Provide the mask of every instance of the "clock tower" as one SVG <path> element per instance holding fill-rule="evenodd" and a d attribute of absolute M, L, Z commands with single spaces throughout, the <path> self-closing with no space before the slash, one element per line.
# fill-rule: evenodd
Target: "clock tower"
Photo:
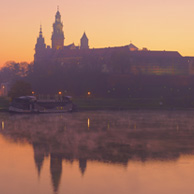
<path fill-rule="evenodd" d="M 51 41 L 52 39 L 52 48 L 58 50 L 58 49 L 62 49 L 64 45 L 64 41 L 65 37 L 64 39 L 63 25 L 61 21 L 61 16 L 59 10 L 57 10 L 57 12 L 55 16 L 55 23 L 53 25 L 53 31 Z"/>

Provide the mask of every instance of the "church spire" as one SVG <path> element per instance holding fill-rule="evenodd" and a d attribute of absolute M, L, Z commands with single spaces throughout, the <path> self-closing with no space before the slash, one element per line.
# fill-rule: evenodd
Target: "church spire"
<path fill-rule="evenodd" d="M 55 18 L 55 22 L 57 22 L 61 23 L 61 15 L 59 11 L 59 6 L 57 6 L 57 10 Z"/>
<path fill-rule="evenodd" d="M 84 33 L 81 39 L 80 40 L 80 49 L 89 49 L 88 40 L 88 39 L 85 32 Z"/>
<path fill-rule="evenodd" d="M 42 25 L 40 25 L 40 28 L 39 37 L 42 37 Z"/>
<path fill-rule="evenodd" d="M 40 25 L 39 37 L 37 38 L 37 42 L 35 46 L 35 50 L 34 61 L 38 60 L 44 52 L 46 47 L 45 41 L 43 36 L 42 35 L 42 25 Z"/>

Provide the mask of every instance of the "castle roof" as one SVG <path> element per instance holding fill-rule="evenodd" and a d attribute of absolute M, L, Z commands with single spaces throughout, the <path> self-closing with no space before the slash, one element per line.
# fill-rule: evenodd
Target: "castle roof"
<path fill-rule="evenodd" d="M 131 42 L 128 47 L 130 48 L 128 49 L 133 49 L 138 50 L 138 49 L 135 45 L 134 46 Z"/>
<path fill-rule="evenodd" d="M 175 51 L 134 51 L 130 53 L 132 56 L 147 57 L 154 57 L 169 58 L 178 58 L 182 57 L 179 52 Z"/>

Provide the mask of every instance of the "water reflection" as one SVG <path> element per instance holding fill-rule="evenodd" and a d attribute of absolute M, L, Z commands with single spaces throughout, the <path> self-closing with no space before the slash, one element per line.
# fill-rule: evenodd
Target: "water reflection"
<path fill-rule="evenodd" d="M 9 141 L 17 143 L 27 142 L 32 145 L 34 153 L 34 161 L 36 165 L 37 173 L 40 178 L 41 172 L 44 165 L 44 161 L 46 157 L 50 159 L 50 172 L 54 192 L 57 193 L 60 185 L 62 173 L 62 161 L 68 161 L 71 163 L 75 160 L 79 162 L 80 173 L 83 178 L 87 170 L 87 165 L 88 161 L 98 161 L 109 164 L 118 164 L 126 168 L 130 161 L 139 161 L 143 162 L 155 160 L 166 161 L 177 161 L 181 155 L 190 154 L 194 154 L 194 129 L 193 112 L 179 111 L 175 112 L 171 111 L 140 111 L 118 112 L 110 112 L 101 111 L 97 112 L 88 112 L 68 114 L 38 115 L 17 115 L 1 114 L 1 118 L 0 122 L 2 123 L 1 134 Z M 91 126 L 92 121 L 92 130 L 88 130 Z"/>
<path fill-rule="evenodd" d="M 35 143 L 32 143 L 33 148 L 34 152 L 34 159 L 38 173 L 38 176 L 40 176 L 41 170 L 43 165 L 44 159 L 44 158 L 49 156 L 49 149 L 46 145 L 39 143 L 33 142 Z"/>
<path fill-rule="evenodd" d="M 59 154 L 51 153 L 50 162 L 50 169 L 52 181 L 54 192 L 57 193 L 60 182 L 62 171 L 62 156 Z"/>
<path fill-rule="evenodd" d="M 2 130 L 4 130 L 4 121 L 2 121 Z"/>
<path fill-rule="evenodd" d="M 79 161 L 79 167 L 82 174 L 83 175 L 84 175 L 87 165 L 87 159 L 85 158 L 80 158 Z"/>
<path fill-rule="evenodd" d="M 110 126 L 109 122 L 108 121 L 107 130 L 109 130 Z"/>
<path fill-rule="evenodd" d="M 90 127 L 90 119 L 88 117 L 88 130 Z"/>

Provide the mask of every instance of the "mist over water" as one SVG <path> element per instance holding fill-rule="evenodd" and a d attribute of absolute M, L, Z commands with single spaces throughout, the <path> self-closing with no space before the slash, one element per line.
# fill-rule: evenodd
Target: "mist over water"
<path fill-rule="evenodd" d="M 0 184 L 1 192 L 9 194 L 16 193 L 73 193 L 114 193 L 134 193 L 138 194 L 151 193 L 192 193 L 194 177 L 192 170 L 194 167 L 194 122 L 193 117 L 194 111 L 136 111 L 96 111 L 80 112 L 69 114 L 37 114 L 31 115 L 23 114 L 19 115 L 15 114 L 0 113 L 0 144 L 1 148 L 0 167 Z"/>

